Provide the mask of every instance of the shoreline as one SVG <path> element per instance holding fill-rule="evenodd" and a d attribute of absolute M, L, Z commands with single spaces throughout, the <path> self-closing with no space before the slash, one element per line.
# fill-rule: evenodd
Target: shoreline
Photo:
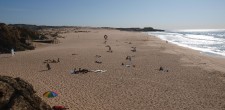
<path fill-rule="evenodd" d="M 218 58 L 225 59 L 225 56 L 220 55 L 212 53 L 206 52 L 204 52 L 200 51 L 201 54 L 208 55 L 210 57 Z"/>
<path fill-rule="evenodd" d="M 182 54 L 188 54 L 188 56 L 194 56 L 198 57 L 205 65 L 205 62 L 210 63 L 204 66 L 199 66 L 199 67 L 204 69 L 208 71 L 219 70 L 217 71 L 225 72 L 224 66 L 225 68 L 225 63 L 223 61 L 225 57 L 225 56 L 220 55 L 211 53 L 204 52 L 199 50 L 197 50 L 187 47 L 181 46 L 177 44 L 170 42 L 167 43 L 173 46 L 171 47 L 175 46 L 176 49 L 178 49 L 174 51 L 179 52 Z M 156 36 L 150 35 L 148 36 L 152 36 L 159 40 L 163 41 L 161 42 L 166 42 L 166 40 L 161 39 L 158 37 Z M 193 60 L 192 61 L 190 58 L 187 60 L 191 60 L 191 61 L 192 62 L 196 62 L 194 63 L 197 64 L 197 62 Z M 189 63 L 190 61 L 186 61 Z M 146 34 L 148 35 L 147 32 Z M 169 51 L 168 53 L 170 53 Z M 173 53 L 172 51 L 171 53 Z"/>
<path fill-rule="evenodd" d="M 190 31 L 190 33 L 187 32 L 189 31 L 175 31 L 171 32 L 169 31 L 164 33 L 160 33 L 156 32 L 156 33 L 147 32 L 147 34 L 152 35 L 154 35 L 162 40 L 169 42 L 182 47 L 188 48 L 190 49 L 199 51 L 203 53 L 208 53 L 214 55 L 221 56 L 225 57 L 225 55 L 223 52 L 222 44 L 223 38 L 222 40 L 217 36 L 221 36 L 223 34 L 219 33 L 221 31 L 213 31 L 210 33 L 206 33 L 207 31 L 204 32 L 200 31 L 197 33 L 195 33 L 199 31 L 195 30 L 197 31 Z M 213 36 L 211 36 L 211 34 L 216 34 Z M 206 44 L 208 43 L 212 45 L 210 45 Z M 218 45 L 219 46 L 214 46 L 214 45 Z M 214 43 L 217 42 L 219 43 Z M 223 32 L 222 30 L 221 32 Z"/>
<path fill-rule="evenodd" d="M 52 106 L 57 105 L 63 105 L 73 110 L 84 109 L 135 109 L 152 109 L 156 110 L 165 109 L 171 110 L 180 109 L 198 109 L 202 110 L 209 109 L 221 109 L 225 107 L 224 100 L 225 102 L 224 86 L 225 82 L 224 71 L 225 63 L 219 58 L 213 58 L 202 54 L 197 51 L 175 45 L 176 44 L 167 43 L 160 39 L 154 36 L 150 36 L 139 32 L 127 32 L 115 30 L 95 29 L 83 29 L 91 32 L 85 33 L 77 33 L 73 32 L 61 34 L 65 39 L 60 39 L 60 43 L 29 51 L 20 52 L 13 57 L 5 58 L 0 58 L 0 75 L 6 75 L 16 77 L 20 77 L 26 80 L 32 84 L 40 97 L 45 101 Z M 91 72 L 84 74 L 72 74 L 69 72 L 75 68 L 85 68 L 91 70 L 108 70 L 105 72 L 99 73 Z M 60 95 L 51 99 L 43 98 L 43 93 L 50 90 L 55 91 Z M 42 62 L 48 59 L 56 59 L 60 58 L 60 63 L 51 63 L 51 70 L 46 70 L 46 65 Z M 121 65 L 121 63 L 135 65 L 134 67 L 129 67 Z M 103 35 L 108 35 L 108 39 L 105 45 Z M 108 52 L 107 44 L 112 48 L 112 53 Z M 131 62 L 125 59 L 127 56 L 131 56 Z M 97 60 L 102 61 L 101 65 L 94 62 Z M 131 51 L 133 47 L 137 47 L 135 52 Z M 163 67 L 163 71 L 159 71 L 160 67 Z M 100 55 L 100 58 L 96 58 L 96 55 Z"/>

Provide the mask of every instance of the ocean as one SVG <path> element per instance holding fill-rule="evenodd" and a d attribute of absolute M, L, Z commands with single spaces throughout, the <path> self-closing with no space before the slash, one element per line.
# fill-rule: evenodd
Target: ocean
<path fill-rule="evenodd" d="M 161 39 L 169 42 L 180 46 L 189 48 L 200 51 L 204 53 L 215 55 L 217 55 L 225 57 L 225 29 L 203 29 L 201 29 L 196 30 L 178 30 L 174 31 L 156 32 L 148 32 L 149 35 L 153 35 Z"/>

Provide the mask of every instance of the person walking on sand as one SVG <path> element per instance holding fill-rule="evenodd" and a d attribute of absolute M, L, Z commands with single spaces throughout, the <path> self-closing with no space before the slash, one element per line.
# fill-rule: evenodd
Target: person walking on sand
<path fill-rule="evenodd" d="M 49 63 L 48 62 L 46 66 L 49 71 L 51 68 Z"/>
<path fill-rule="evenodd" d="M 59 63 L 60 62 L 59 57 L 57 61 Z"/>
<path fill-rule="evenodd" d="M 11 52 L 12 56 L 16 55 L 15 54 L 14 49 L 12 47 Z"/>

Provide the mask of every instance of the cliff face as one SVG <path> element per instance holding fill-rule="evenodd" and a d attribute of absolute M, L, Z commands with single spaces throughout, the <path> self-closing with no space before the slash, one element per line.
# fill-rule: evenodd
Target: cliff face
<path fill-rule="evenodd" d="M 52 110 L 50 106 L 41 100 L 41 98 L 36 95 L 32 85 L 23 80 L 19 78 L 13 78 L 6 76 L 0 76 L 0 110 Z"/>
<path fill-rule="evenodd" d="M 11 26 L 1 23 L 0 24 L 0 53 L 8 53 L 13 48 L 17 51 L 23 51 L 29 49 L 29 50 L 34 49 L 34 46 L 33 46 L 31 41 L 34 39 L 37 39 L 39 35 L 37 32 L 23 28 Z"/>

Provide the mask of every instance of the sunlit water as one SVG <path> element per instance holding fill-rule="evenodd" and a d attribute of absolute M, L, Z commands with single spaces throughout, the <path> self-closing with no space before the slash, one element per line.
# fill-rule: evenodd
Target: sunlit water
<path fill-rule="evenodd" d="M 156 32 L 148 32 L 149 35 L 153 35 L 163 40 L 176 44 L 180 46 L 187 47 L 192 49 L 201 51 L 207 53 L 225 56 L 225 29 L 213 29 L 209 30 L 182 30 L 174 31 Z"/>

